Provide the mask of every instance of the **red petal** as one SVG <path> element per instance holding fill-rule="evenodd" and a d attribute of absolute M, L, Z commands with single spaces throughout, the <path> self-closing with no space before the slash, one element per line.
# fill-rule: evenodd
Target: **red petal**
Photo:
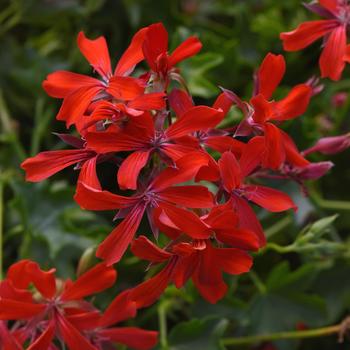
<path fill-rule="evenodd" d="M 222 110 L 225 116 L 227 114 L 234 103 L 234 101 L 231 95 L 227 92 L 223 92 L 217 97 L 213 105 L 213 108 L 216 109 L 222 109 Z"/>
<path fill-rule="evenodd" d="M 268 187 L 255 185 L 244 185 L 245 198 L 266 209 L 272 212 L 278 212 L 287 210 L 292 208 L 296 210 L 296 206 L 290 197 L 284 193 L 278 190 L 273 189 Z"/>
<path fill-rule="evenodd" d="M 191 96 L 186 92 L 183 90 L 177 89 L 173 89 L 169 95 L 168 96 L 169 102 L 171 107 L 174 111 L 177 116 L 181 117 L 183 114 L 194 106 L 193 103 Z"/>
<path fill-rule="evenodd" d="M 157 23 L 149 26 L 148 29 L 143 46 L 143 50 L 145 58 L 153 71 L 157 71 L 156 62 L 159 55 L 167 53 L 168 47 L 168 34 L 165 28 L 162 23 Z"/>
<path fill-rule="evenodd" d="M 52 97 L 59 98 L 64 98 L 74 91 L 80 88 L 85 87 L 99 86 L 101 83 L 100 81 L 94 78 L 87 76 L 67 71 L 56 71 L 56 72 L 49 74 L 46 79 L 43 83 L 43 87 L 47 94 Z"/>
<path fill-rule="evenodd" d="M 166 267 L 161 270 L 158 274 L 144 282 L 138 285 L 130 291 L 130 298 L 136 302 L 138 308 L 148 307 L 156 301 L 162 294 L 167 286 L 170 282 L 173 269 L 173 263 L 169 262 Z"/>
<path fill-rule="evenodd" d="M 18 301 L 2 298 L 0 298 L 0 320 L 15 320 L 28 319 L 38 315 L 46 309 L 46 305 L 42 304 L 37 304 Z"/>
<path fill-rule="evenodd" d="M 286 156 L 286 161 L 293 165 L 294 166 L 300 167 L 304 167 L 310 164 L 310 162 L 303 157 L 298 150 L 294 142 L 290 136 L 282 130 L 280 130 L 285 150 Z"/>
<path fill-rule="evenodd" d="M 56 115 L 57 120 L 66 121 L 67 128 L 69 127 L 77 122 L 83 115 L 89 106 L 92 100 L 98 93 L 104 89 L 104 87 L 100 85 L 92 86 L 83 87 L 73 91 L 72 93 L 66 96 L 63 102 L 58 114 Z"/>
<path fill-rule="evenodd" d="M 214 201 L 212 193 L 204 186 L 177 186 L 168 188 L 161 191 L 160 193 L 162 200 L 170 202 L 190 208 L 209 208 L 213 206 Z"/>
<path fill-rule="evenodd" d="M 281 81 L 285 73 L 286 67 L 285 58 L 281 55 L 276 55 L 268 53 L 264 59 L 259 69 L 257 74 L 258 82 L 258 93 L 260 93 L 264 96 L 266 100 L 269 100 L 275 90 Z"/>
<path fill-rule="evenodd" d="M 63 150 L 42 152 L 35 156 L 27 159 L 21 164 L 22 169 L 26 170 L 26 181 L 37 182 L 41 181 L 49 177 L 63 169 L 69 166 L 86 160 L 90 158 L 95 156 L 95 152 L 86 150 L 78 149 L 72 150 Z"/>
<path fill-rule="evenodd" d="M 338 6 L 340 2 L 339 0 L 318 0 L 318 2 L 320 5 L 328 10 L 333 13 L 336 13 Z"/>
<path fill-rule="evenodd" d="M 231 192 L 236 188 L 240 187 L 241 183 L 241 172 L 239 164 L 236 158 L 233 153 L 229 152 L 222 153 L 222 155 L 218 163 L 223 184 L 227 192 Z"/>
<path fill-rule="evenodd" d="M 72 300 L 78 300 L 90 295 L 99 293 L 110 287 L 114 284 L 117 277 L 117 271 L 112 267 L 107 267 L 104 263 L 100 263 L 91 269 L 86 272 L 75 281 L 66 288 L 65 289 L 61 296 L 61 300 L 67 301 Z"/>
<path fill-rule="evenodd" d="M 132 253 L 141 259 L 149 261 L 154 263 L 158 263 L 166 261 L 172 256 L 172 254 L 161 249 L 152 242 L 145 236 L 140 236 L 131 243 L 131 249 Z"/>
<path fill-rule="evenodd" d="M 210 237 L 212 232 L 194 213 L 181 208 L 176 207 L 171 205 L 165 205 L 163 202 L 160 206 L 168 217 L 181 231 L 185 233 L 192 238 L 197 239 L 206 239 Z"/>
<path fill-rule="evenodd" d="M 126 197 L 114 194 L 110 192 L 106 191 L 102 191 L 91 187 L 80 182 L 78 182 L 76 193 L 74 197 L 75 201 L 83 208 L 89 210 L 111 210 L 124 208 L 129 207 L 133 205 L 137 202 L 137 199 L 130 197 Z"/>
<path fill-rule="evenodd" d="M 200 293 L 205 299 L 211 303 L 215 303 L 225 295 L 227 290 L 227 286 L 223 280 L 221 273 L 217 264 L 213 264 L 213 261 L 215 261 L 214 251 L 209 242 L 206 249 L 201 254 L 201 259 L 200 263 L 195 272 L 193 276 L 193 281 L 195 285 L 198 289 Z"/>
<path fill-rule="evenodd" d="M 6 327 L 5 322 L 1 321 L 0 322 L 0 344 L 2 344 L 3 348 L 3 350 L 23 350 L 23 347 L 19 344 L 17 342 L 15 338 Z"/>
<path fill-rule="evenodd" d="M 78 181 L 98 190 L 102 190 L 99 180 L 97 176 L 96 170 L 97 156 L 94 157 L 89 159 L 90 160 L 85 161 L 80 171 Z"/>
<path fill-rule="evenodd" d="M 239 227 L 241 228 L 250 230 L 257 234 L 260 243 L 260 247 L 263 247 L 266 243 L 266 239 L 262 227 L 253 210 L 249 205 L 247 201 L 243 198 L 238 196 L 233 196 L 233 204 L 239 217 Z"/>
<path fill-rule="evenodd" d="M 253 118 L 256 123 L 262 124 L 269 120 L 273 113 L 272 108 L 272 103 L 268 102 L 265 97 L 261 94 L 259 94 L 251 98 L 250 102 L 254 110 Z"/>
<path fill-rule="evenodd" d="M 204 142 L 206 146 L 212 149 L 221 153 L 228 151 L 232 152 L 236 155 L 240 155 L 241 154 L 245 144 L 240 141 L 234 139 L 230 136 L 207 136 Z"/>
<path fill-rule="evenodd" d="M 198 38 L 194 36 L 192 36 L 187 39 L 178 46 L 172 53 L 169 57 L 169 66 L 171 67 L 175 65 L 179 62 L 184 60 L 195 55 L 196 54 L 201 50 L 202 46 L 202 45 Z"/>
<path fill-rule="evenodd" d="M 123 327 L 119 328 L 113 328 L 102 330 L 98 333 L 104 337 L 108 338 L 113 341 L 119 343 L 123 344 L 133 349 L 140 350 L 148 350 L 153 348 L 157 343 L 158 339 L 158 332 L 154 331 L 147 331 L 139 328 L 133 327 Z"/>
<path fill-rule="evenodd" d="M 245 252 L 239 249 L 231 248 L 213 248 L 215 252 L 215 259 L 216 263 L 220 266 L 222 270 L 230 274 L 236 275 L 248 272 L 252 266 L 252 258 Z"/>
<path fill-rule="evenodd" d="M 239 162 L 241 170 L 242 177 L 246 177 L 261 164 L 261 156 L 264 151 L 265 147 L 265 142 L 264 137 L 256 136 L 251 139 L 246 145 L 243 151 Z"/>
<path fill-rule="evenodd" d="M 264 128 L 265 130 L 265 151 L 262 158 L 262 162 L 264 167 L 269 168 L 276 170 L 282 165 L 285 160 L 285 150 L 283 146 L 283 142 L 281 134 L 280 129 L 274 125 L 270 123 L 266 123 Z"/>
<path fill-rule="evenodd" d="M 99 324 L 101 318 L 101 314 L 100 311 L 89 311 L 87 312 L 83 311 L 85 312 L 75 313 L 68 316 L 67 317 L 68 321 L 72 323 L 74 327 L 75 327 L 81 331 L 86 330 L 93 330 L 100 325 Z"/>
<path fill-rule="evenodd" d="M 134 68 L 135 65 L 144 59 L 142 48 L 143 44 L 148 28 L 142 28 L 134 35 L 129 46 L 124 53 L 120 59 L 115 69 L 114 74 L 120 76 L 129 75 Z"/>
<path fill-rule="evenodd" d="M 59 330 L 62 337 L 64 341 L 68 346 L 70 350 L 99 350 L 94 346 L 75 328 L 69 321 L 58 313 L 57 314 L 57 318 Z"/>
<path fill-rule="evenodd" d="M 106 327 L 127 320 L 127 319 L 135 317 L 137 312 L 136 305 L 134 301 L 130 300 L 130 291 L 126 290 L 114 298 L 112 302 L 105 311 L 99 323 L 99 327 Z"/>
<path fill-rule="evenodd" d="M 345 66 L 344 58 L 346 53 L 346 25 L 341 25 L 333 30 L 328 38 L 325 46 L 320 57 L 320 61 L 321 75 L 322 78 L 328 77 L 331 79 L 336 81 L 340 79 L 343 70 Z"/>
<path fill-rule="evenodd" d="M 109 93 L 117 99 L 127 101 L 132 100 L 137 97 L 144 93 L 145 86 L 142 80 L 130 77 L 115 76 L 110 79 L 109 84 L 107 91 Z"/>
<path fill-rule="evenodd" d="M 53 320 L 51 320 L 47 327 L 44 331 L 28 348 L 28 350 L 44 350 L 49 349 L 50 346 L 52 341 L 55 334 L 55 324 Z"/>
<path fill-rule="evenodd" d="M 24 289 L 28 288 L 29 284 L 33 283 L 38 290 L 44 297 L 48 298 L 52 298 L 56 292 L 55 269 L 53 269 L 46 271 L 41 270 L 38 264 L 29 260 L 21 260 L 10 267 L 7 273 L 7 278 L 12 281 L 14 286 L 17 288 Z"/>
<path fill-rule="evenodd" d="M 201 167 L 208 165 L 209 159 L 207 155 L 203 152 L 193 152 L 188 154 L 177 160 L 176 164 L 176 168 L 169 167 L 162 171 L 153 181 L 150 187 L 158 191 L 160 191 L 168 187 L 181 183 L 186 182 L 194 178 Z"/>
<path fill-rule="evenodd" d="M 305 112 L 309 104 L 312 93 L 312 88 L 305 84 L 301 84 L 294 87 L 285 98 L 279 101 L 272 104 L 273 111 L 274 115 L 271 119 L 282 121 L 292 119 L 301 115 Z"/>
<path fill-rule="evenodd" d="M 224 115 L 222 111 L 212 108 L 204 106 L 196 106 L 185 112 L 182 116 L 166 129 L 166 136 L 171 139 L 172 138 L 176 138 L 187 135 L 193 132 L 206 129 L 213 128 L 223 119 Z"/>
<path fill-rule="evenodd" d="M 301 24 L 293 31 L 279 34 L 282 41 L 283 39 L 283 44 L 284 50 L 289 51 L 297 51 L 302 49 L 308 46 L 315 41 L 329 32 L 336 28 L 339 24 L 338 20 L 320 20 L 316 21 L 305 22 Z"/>
<path fill-rule="evenodd" d="M 260 242 L 258 237 L 256 233 L 250 230 L 244 229 L 232 229 L 230 230 L 224 230 L 226 231 L 221 230 L 216 232 L 216 236 L 219 241 L 228 245 L 232 247 L 237 248 L 244 250 L 248 250 L 257 251 L 260 247 Z"/>
<path fill-rule="evenodd" d="M 142 203 L 134 207 L 130 212 L 123 220 L 107 237 L 99 246 L 97 250 L 96 256 L 105 260 L 107 265 L 111 265 L 115 263 L 119 262 L 129 245 L 133 238 L 138 228 L 144 213 L 146 204 Z"/>
<path fill-rule="evenodd" d="M 90 64 L 104 79 L 108 80 L 112 74 L 111 65 L 107 44 L 105 38 L 101 36 L 96 39 L 92 40 L 86 38 L 84 32 L 79 32 L 77 39 L 77 43 L 80 50 Z"/>
<path fill-rule="evenodd" d="M 121 189 L 130 189 L 137 190 L 137 180 L 140 172 L 144 167 L 147 163 L 150 155 L 150 151 L 139 151 L 131 154 L 123 161 L 118 171 L 118 183 Z"/>
<path fill-rule="evenodd" d="M 166 94 L 162 93 L 148 93 L 139 96 L 135 98 L 131 101 L 128 103 L 128 107 L 139 110 L 143 110 L 147 111 L 154 110 L 161 110 L 166 107 L 166 103 L 165 100 Z"/>
<path fill-rule="evenodd" d="M 168 157 L 175 162 L 179 159 L 180 159 L 189 153 L 194 152 L 197 150 L 200 151 L 198 140 L 194 139 L 193 138 L 194 144 L 193 146 L 181 144 L 183 140 L 184 137 L 180 139 L 175 139 L 171 141 L 175 142 L 179 142 L 177 143 L 163 143 L 160 150 L 161 154 L 165 154 Z"/>

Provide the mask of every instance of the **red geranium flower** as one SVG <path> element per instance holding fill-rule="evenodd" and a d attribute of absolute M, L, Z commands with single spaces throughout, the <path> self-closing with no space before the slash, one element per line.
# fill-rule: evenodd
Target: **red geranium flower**
<path fill-rule="evenodd" d="M 318 2 L 304 5 L 309 9 L 327 19 L 306 22 L 301 24 L 294 30 L 290 32 L 281 33 L 280 37 L 283 41 L 283 46 L 286 51 L 298 51 L 308 46 L 318 39 L 324 36 L 324 47 L 319 62 L 322 77 L 328 77 L 333 80 L 339 80 L 345 66 L 346 52 L 346 40 L 347 42 L 346 32 L 349 27 L 350 7 L 347 0 L 318 0 Z"/>
<path fill-rule="evenodd" d="M 75 199 L 82 208 L 90 210 L 112 210 L 121 209 L 121 215 L 126 217 L 122 221 L 100 245 L 97 251 L 97 256 L 105 260 L 108 265 L 114 264 L 119 261 L 128 247 L 136 232 L 143 216 L 146 211 L 152 228 L 153 226 L 153 212 L 155 208 L 168 205 L 174 208 L 178 205 L 193 208 L 210 208 L 213 204 L 213 197 L 206 187 L 202 186 L 173 186 L 181 183 L 186 182 L 194 178 L 198 171 L 202 166 L 207 165 L 208 158 L 204 155 L 196 153 L 187 155 L 177 161 L 177 168 L 167 168 L 154 178 L 146 188 L 141 189 L 134 195 L 130 197 L 126 197 L 108 192 L 94 189 L 82 183 L 78 183 Z"/>

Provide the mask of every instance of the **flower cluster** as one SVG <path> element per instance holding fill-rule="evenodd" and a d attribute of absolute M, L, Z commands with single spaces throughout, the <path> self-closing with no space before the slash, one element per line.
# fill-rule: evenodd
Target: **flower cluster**
<path fill-rule="evenodd" d="M 136 309 L 149 306 L 157 300 L 170 283 L 181 289 L 190 278 L 203 298 L 213 304 L 225 296 L 227 288 L 222 274 L 238 275 L 249 271 L 252 265 L 251 253 L 264 246 L 266 241 L 262 226 L 255 213 L 254 205 L 275 213 L 298 208 L 287 194 L 265 185 L 263 180 L 275 178 L 294 181 L 301 185 L 304 181 L 321 177 L 333 166 L 331 162 L 312 163 L 305 157 L 314 152 L 329 154 L 336 153 L 349 146 L 349 135 L 322 139 L 309 149 L 300 152 L 292 138 L 281 128 L 284 121 L 300 117 L 304 114 L 313 95 L 320 91 L 313 82 L 299 83 L 280 100 L 275 100 L 273 96 L 287 70 L 284 56 L 268 53 L 255 74 L 252 95 L 248 101 L 241 100 L 234 92 L 223 89 L 212 106 L 195 105 L 177 63 L 198 53 L 202 46 L 197 37 L 189 37 L 172 52 L 168 53 L 168 34 L 161 22 L 138 30 L 113 71 L 106 42 L 103 36 L 91 41 L 81 31 L 77 39 L 78 47 L 99 77 L 95 78 L 66 71 L 50 73 L 42 86 L 50 96 L 64 100 L 56 118 L 76 130 L 75 136 L 71 134 L 57 135 L 73 149 L 43 152 L 23 162 L 22 167 L 26 172 L 26 179 L 33 182 L 42 181 L 72 164 L 79 173 L 74 199 L 84 210 L 115 211 L 116 226 L 97 248 L 96 255 L 102 262 L 73 282 L 55 280 L 54 269 L 44 273 L 34 262 L 22 261 L 12 266 L 5 281 L 0 286 L 0 335 L 6 350 L 19 349 L 27 344 L 29 349 L 55 349 L 53 339 L 66 343 L 70 349 L 109 349 L 112 342 L 123 343 L 135 349 L 149 349 L 154 345 L 157 333 L 133 328 L 113 328 L 113 324 L 136 315 Z M 336 43 L 345 41 L 346 16 L 348 8 L 344 1 L 320 1 L 307 7 L 330 18 L 317 25 L 317 34 L 312 32 L 317 24 L 303 24 L 294 32 L 281 34 L 286 50 L 298 50 L 324 34 L 329 36 L 321 60 L 322 75 L 338 79 L 343 68 L 345 49 Z M 116 273 L 112 266 L 122 259 L 129 246 L 134 255 L 149 262 L 156 271 L 153 277 L 116 297 L 110 306 L 102 313 L 83 298 L 103 290 L 114 284 Z M 116 179 L 118 189 L 115 194 L 105 189 L 99 178 L 100 164 L 110 162 L 116 171 L 110 175 Z M 241 122 L 228 128 L 221 127 L 232 107 L 244 115 Z M 146 235 L 137 235 L 142 219 L 147 221 L 149 229 Z M 160 246 L 157 237 L 164 234 L 165 246 Z M 16 321 L 12 327 L 8 320 Z M 27 290 L 30 285 L 33 292 Z"/>
<path fill-rule="evenodd" d="M 110 287 L 115 283 L 117 274 L 114 268 L 101 263 L 84 273 L 74 282 L 70 280 L 65 281 L 55 278 L 55 268 L 48 271 L 41 270 L 37 263 L 29 260 L 23 260 L 12 265 L 9 269 L 5 280 L 0 283 L 0 339 L 3 350 L 19 350 L 28 344 L 28 349 L 32 350 L 57 349 L 55 341 L 67 344 L 70 350 L 85 350 L 110 349 L 116 343 L 127 345 L 135 349 L 144 350 L 151 349 L 157 342 L 157 332 L 144 330 L 132 327 L 114 327 L 115 324 L 135 316 L 137 311 L 137 304 L 130 299 L 128 290 L 117 296 L 106 310 L 102 312 L 84 298 L 100 292 Z M 4 321 L 16 320 L 10 331 Z"/>

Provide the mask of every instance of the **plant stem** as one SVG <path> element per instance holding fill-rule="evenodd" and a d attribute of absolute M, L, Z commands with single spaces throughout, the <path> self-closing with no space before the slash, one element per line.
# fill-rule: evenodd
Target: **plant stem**
<path fill-rule="evenodd" d="M 345 321 L 337 325 L 315 329 L 295 331 L 280 332 L 268 334 L 242 337 L 233 338 L 225 338 L 220 341 L 224 345 L 244 345 L 257 343 L 267 341 L 274 341 L 284 339 L 300 339 L 317 337 L 328 336 L 334 334 L 340 334 L 340 341 L 342 338 L 341 334 L 346 331 L 347 326 L 345 325 Z"/>
<path fill-rule="evenodd" d="M 159 306 L 158 307 L 158 315 L 159 325 L 160 341 L 161 349 L 163 350 L 167 350 L 169 347 L 167 339 L 167 324 L 166 311 L 168 307 L 168 303 L 166 302 L 161 302 Z"/>

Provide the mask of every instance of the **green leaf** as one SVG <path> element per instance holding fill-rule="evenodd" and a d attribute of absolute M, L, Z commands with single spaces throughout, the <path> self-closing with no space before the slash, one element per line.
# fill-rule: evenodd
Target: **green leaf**
<path fill-rule="evenodd" d="M 174 327 L 170 333 L 168 340 L 169 344 L 169 350 L 222 350 L 223 348 L 219 341 L 228 326 L 228 321 L 225 319 L 207 318 L 205 319 L 194 319 L 190 321 L 180 323 Z"/>

